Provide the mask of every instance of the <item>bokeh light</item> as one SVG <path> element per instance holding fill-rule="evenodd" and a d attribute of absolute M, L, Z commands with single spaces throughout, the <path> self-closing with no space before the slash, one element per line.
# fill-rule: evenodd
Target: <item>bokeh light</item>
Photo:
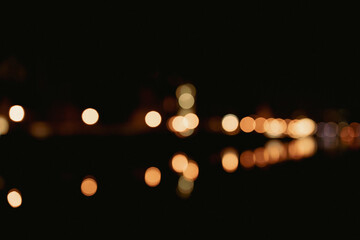
<path fill-rule="evenodd" d="M 179 106 L 184 109 L 188 109 L 192 108 L 195 102 L 194 96 L 189 93 L 183 93 L 183 95 L 182 93 L 178 99 Z"/>
<path fill-rule="evenodd" d="M 9 125 L 8 121 L 4 116 L 0 115 L 0 135 L 4 135 L 8 133 L 9 129 Z"/>
<path fill-rule="evenodd" d="M 172 170 L 173 170 L 178 173 L 181 173 L 187 168 L 188 164 L 188 159 L 186 155 L 182 153 L 177 153 L 172 157 L 171 162 L 171 166 Z"/>
<path fill-rule="evenodd" d="M 183 171 L 183 176 L 187 179 L 192 181 L 196 180 L 199 174 L 199 168 L 197 163 L 193 160 L 189 159 L 188 162 L 187 168 Z"/>
<path fill-rule="evenodd" d="M 312 119 L 308 118 L 303 118 L 301 119 L 296 119 L 289 122 L 288 127 L 287 133 L 288 133 L 290 137 L 295 138 L 300 138 L 309 136 L 315 133 L 316 129 L 316 124 Z"/>
<path fill-rule="evenodd" d="M 25 111 L 23 107 L 19 105 L 16 105 L 12 106 L 9 110 L 9 117 L 12 121 L 16 122 L 20 122 L 24 119 L 25 113 Z"/>
<path fill-rule="evenodd" d="M 240 154 L 240 164 L 245 168 L 250 168 L 254 167 L 255 163 L 254 153 L 252 151 L 248 150 L 245 151 Z"/>
<path fill-rule="evenodd" d="M 83 195 L 87 196 L 91 196 L 95 194 L 97 192 L 97 188 L 98 188 L 97 182 L 93 176 L 87 176 L 82 180 L 81 184 L 80 189 Z"/>
<path fill-rule="evenodd" d="M 265 132 L 268 137 L 275 138 L 282 137 L 285 132 L 286 132 L 287 126 L 286 121 L 280 118 L 268 118 L 264 123 L 264 128 Z"/>
<path fill-rule="evenodd" d="M 264 167 L 268 165 L 269 159 L 269 154 L 267 150 L 263 147 L 259 147 L 255 149 L 253 154 L 254 158 L 254 164 L 258 167 Z"/>
<path fill-rule="evenodd" d="M 156 167 L 149 167 L 145 172 L 144 179 L 145 183 L 149 186 L 151 187 L 155 187 L 159 185 L 161 180 L 161 174 L 160 170 Z"/>
<path fill-rule="evenodd" d="M 232 148 L 227 148 L 223 150 L 222 155 L 221 161 L 223 169 L 227 172 L 231 173 L 237 170 L 239 162 L 238 153 L 236 149 Z"/>
<path fill-rule="evenodd" d="M 99 118 L 99 114 L 98 113 L 95 109 L 91 108 L 86 108 L 82 113 L 82 119 L 84 123 L 88 125 L 92 125 L 96 123 L 97 122 Z"/>
<path fill-rule="evenodd" d="M 186 130 L 188 126 L 188 120 L 182 116 L 177 116 L 173 118 L 171 123 L 172 129 L 173 129 L 178 132 L 182 132 Z"/>
<path fill-rule="evenodd" d="M 187 93 L 193 96 L 194 98 L 196 94 L 196 90 L 195 86 L 190 83 L 185 83 L 187 84 L 183 84 L 177 87 L 176 92 L 176 97 L 179 98 L 180 98 L 180 96 L 186 93 Z"/>
<path fill-rule="evenodd" d="M 52 132 L 51 126 L 47 123 L 38 121 L 36 122 L 31 123 L 29 130 L 31 135 L 37 138 L 42 139 L 48 137 Z"/>
<path fill-rule="evenodd" d="M 247 117 L 242 118 L 240 122 L 240 129 L 244 132 L 249 133 L 255 130 L 255 120 L 251 117 L 247 116 Z"/>
<path fill-rule="evenodd" d="M 227 133 L 231 133 L 236 132 L 237 129 L 238 131 L 239 124 L 239 120 L 237 116 L 233 114 L 228 114 L 224 116 L 221 123 L 222 125 L 223 131 L 224 129 Z"/>
<path fill-rule="evenodd" d="M 19 190 L 15 188 L 14 188 L 10 190 L 9 191 L 7 195 L 7 200 L 10 206 L 14 208 L 21 206 L 22 202 L 22 198 L 21 194 Z"/>
<path fill-rule="evenodd" d="M 159 113 L 156 111 L 152 111 L 148 112 L 145 116 L 145 122 L 149 127 L 154 128 L 160 125 L 160 124 L 162 120 L 160 113 Z"/>
<path fill-rule="evenodd" d="M 186 118 L 185 126 L 187 123 L 187 128 L 191 129 L 195 129 L 198 125 L 199 124 L 199 120 L 198 116 L 194 113 L 189 113 L 184 116 L 185 120 Z"/>
<path fill-rule="evenodd" d="M 180 197 L 184 198 L 188 198 L 193 190 L 194 186 L 194 181 L 188 179 L 183 176 L 180 176 L 178 182 L 177 189 L 177 193 Z"/>
<path fill-rule="evenodd" d="M 262 117 L 259 117 L 255 119 L 255 131 L 258 133 L 265 133 L 264 124 L 266 120 L 266 119 Z"/>

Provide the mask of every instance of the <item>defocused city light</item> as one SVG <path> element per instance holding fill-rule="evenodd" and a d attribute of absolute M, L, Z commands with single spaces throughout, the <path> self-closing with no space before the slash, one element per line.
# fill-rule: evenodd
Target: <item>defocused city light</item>
<path fill-rule="evenodd" d="M 152 111 L 148 112 L 145 116 L 145 122 L 149 127 L 154 128 L 160 125 L 162 119 L 160 114 L 156 111 Z"/>
<path fill-rule="evenodd" d="M 247 117 L 242 118 L 240 122 L 240 129 L 244 132 L 249 133 L 255 130 L 255 120 L 251 117 L 247 116 Z"/>
<path fill-rule="evenodd" d="M 15 188 L 14 188 L 10 190 L 7 195 L 7 200 L 10 206 L 14 208 L 21 206 L 22 202 L 22 198 L 21 194 L 19 190 Z"/>
<path fill-rule="evenodd" d="M 176 92 L 176 97 L 179 98 L 180 98 L 181 95 L 187 93 L 193 96 L 194 98 L 196 94 L 196 89 L 193 84 L 188 83 L 187 84 L 183 84 L 177 87 Z"/>
<path fill-rule="evenodd" d="M 197 164 L 194 160 L 189 159 L 187 167 L 183 172 L 183 175 L 186 179 L 194 181 L 195 180 L 196 180 L 199 174 L 199 168 Z"/>
<path fill-rule="evenodd" d="M 255 163 L 255 159 L 254 154 L 252 151 L 248 150 L 245 151 L 240 154 L 240 164 L 245 168 L 250 168 L 254 167 Z"/>
<path fill-rule="evenodd" d="M 194 182 L 193 181 L 188 179 L 183 176 L 180 176 L 178 182 L 177 189 L 177 193 L 180 197 L 184 198 L 188 198 L 193 190 L 194 186 Z"/>
<path fill-rule="evenodd" d="M 194 106 L 195 101 L 194 97 L 189 93 L 183 93 L 178 99 L 179 106 L 184 109 L 189 109 Z"/>
<path fill-rule="evenodd" d="M 239 162 L 238 153 L 236 149 L 232 148 L 227 148 L 223 150 L 221 160 L 222 166 L 225 171 L 230 173 L 236 171 L 238 167 Z"/>
<path fill-rule="evenodd" d="M 97 187 L 97 182 L 93 176 L 87 176 L 82 180 L 81 184 L 80 189 L 83 195 L 87 196 L 91 196 L 95 194 L 97 191 L 98 185 Z"/>
<path fill-rule="evenodd" d="M 175 172 L 180 173 L 181 173 L 187 168 L 188 164 L 188 159 L 186 155 L 181 153 L 178 153 L 174 155 L 171 160 L 171 167 Z"/>
<path fill-rule="evenodd" d="M 149 167 L 145 172 L 144 179 L 146 184 L 151 187 L 155 187 L 158 186 L 161 180 L 161 174 L 160 170 L 156 167 Z"/>
<path fill-rule="evenodd" d="M 99 114 L 98 113 L 95 109 L 91 108 L 86 108 L 82 113 L 82 119 L 84 123 L 88 125 L 92 125 L 96 123 L 97 122 L 99 118 Z"/>
<path fill-rule="evenodd" d="M 4 135 L 8 133 L 9 129 L 9 123 L 8 121 L 4 116 L 0 115 L 0 135 Z"/>
<path fill-rule="evenodd" d="M 187 128 L 191 129 L 195 129 L 198 125 L 199 124 L 199 120 L 198 116 L 194 113 L 189 113 L 184 116 L 185 120 L 186 118 L 186 122 L 185 125 L 187 122 Z"/>
<path fill-rule="evenodd" d="M 19 105 L 16 105 L 12 106 L 9 110 L 9 117 L 12 121 L 17 122 L 21 122 L 23 119 L 25 115 L 25 111 L 23 107 Z"/>
<path fill-rule="evenodd" d="M 264 124 L 266 120 L 266 119 L 262 117 L 259 117 L 255 119 L 255 131 L 258 133 L 265 133 Z"/>
<path fill-rule="evenodd" d="M 232 133 L 238 130 L 239 125 L 239 121 L 237 116 L 233 114 L 228 114 L 224 116 L 221 123 L 222 124 L 222 128 L 228 133 Z"/>

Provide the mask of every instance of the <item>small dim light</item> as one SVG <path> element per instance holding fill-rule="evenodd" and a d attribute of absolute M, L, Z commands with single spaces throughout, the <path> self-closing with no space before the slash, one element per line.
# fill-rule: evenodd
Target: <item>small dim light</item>
<path fill-rule="evenodd" d="M 98 189 L 97 183 L 94 177 L 92 176 L 88 176 L 83 179 L 83 180 L 80 187 L 82 193 L 86 196 L 90 196 L 94 195 L 97 191 L 97 187 Z"/>
<path fill-rule="evenodd" d="M 21 122 L 23 119 L 25 115 L 25 111 L 23 107 L 19 105 L 16 105 L 12 106 L 9 110 L 9 116 L 12 121 L 17 122 Z"/>
<path fill-rule="evenodd" d="M 160 170 L 156 167 L 149 167 L 145 172 L 144 179 L 146 184 L 151 187 L 155 187 L 159 185 L 161 180 L 161 174 Z"/>
<path fill-rule="evenodd" d="M 145 117 L 145 122 L 149 127 L 154 128 L 160 125 L 160 124 L 162 120 L 160 113 L 159 113 L 156 111 L 151 111 L 147 113 Z"/>
<path fill-rule="evenodd" d="M 91 108 L 88 108 L 84 110 L 82 114 L 82 119 L 84 123 L 88 125 L 92 125 L 96 123 L 97 122 L 99 118 L 99 114 L 98 113 L 95 109 Z"/>
<path fill-rule="evenodd" d="M 15 188 L 13 188 L 8 192 L 7 197 L 8 202 L 11 207 L 16 208 L 20 206 L 21 206 L 22 202 L 22 198 L 21 194 L 19 190 Z"/>

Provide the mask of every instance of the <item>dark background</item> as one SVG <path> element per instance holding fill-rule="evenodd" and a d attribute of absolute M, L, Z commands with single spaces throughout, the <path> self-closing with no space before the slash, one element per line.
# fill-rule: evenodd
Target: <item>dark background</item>
<path fill-rule="evenodd" d="M 91 105 L 100 111 L 100 124 L 114 124 L 126 122 L 134 110 L 142 107 L 159 108 L 165 96 L 173 95 L 177 86 L 185 82 L 192 82 L 197 88 L 196 106 L 200 120 L 232 112 L 241 116 L 256 113 L 258 108 L 265 105 L 272 109 L 274 116 L 289 118 L 298 110 L 317 121 L 329 120 L 323 116 L 329 109 L 339 113 L 341 121 L 360 121 L 358 106 L 358 19 L 355 7 L 344 3 L 286 2 L 258 2 L 249 4 L 243 3 L 236 6 L 208 6 L 199 8 L 183 5 L 163 8 L 153 6 L 145 10 L 132 10 L 110 6 L 52 7 L 42 11 L 13 11 L 1 10 L 0 53 L 0 101 L 20 104 L 31 111 L 33 119 L 46 121 L 55 117 L 60 105 L 72 106 L 79 110 Z M 265 169 L 239 170 L 232 174 L 224 173 L 219 162 L 219 153 L 223 147 L 234 146 L 240 151 L 264 145 L 267 140 L 261 136 L 226 136 L 199 131 L 189 138 L 179 139 L 164 129 L 137 136 L 55 136 L 45 140 L 35 140 L 19 127 L 15 127 L 7 135 L 0 137 L 1 160 L 0 173 L 6 184 L 0 192 L 0 208 L 5 226 L 15 234 L 32 237 L 45 236 L 112 236 L 119 238 L 125 234 L 172 237 L 178 235 L 191 236 L 195 231 L 210 237 L 213 233 L 266 238 L 304 236 L 358 236 L 356 227 L 359 223 L 359 199 L 357 170 L 359 151 L 342 151 L 329 154 L 319 150 L 313 157 L 297 162 L 285 162 Z M 175 194 L 177 176 L 168 169 L 168 160 L 176 151 L 184 151 L 199 163 L 200 174 L 191 197 L 185 201 Z M 147 188 L 142 179 L 144 170 L 151 165 L 158 165 L 164 175 L 158 188 Z M 99 184 L 99 191 L 88 199 L 79 192 L 80 180 L 87 174 L 95 175 Z M 17 209 L 10 208 L 6 201 L 7 191 L 13 186 L 19 187 L 23 196 L 23 205 Z M 151 101 L 146 97 L 150 91 Z"/>

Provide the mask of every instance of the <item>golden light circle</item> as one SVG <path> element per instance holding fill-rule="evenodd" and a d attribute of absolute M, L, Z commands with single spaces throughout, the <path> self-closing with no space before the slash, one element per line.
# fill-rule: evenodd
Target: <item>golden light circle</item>
<path fill-rule="evenodd" d="M 95 194 L 97 190 L 98 187 L 95 178 L 91 176 L 88 176 L 83 179 L 83 180 L 80 187 L 82 193 L 86 196 L 91 196 Z"/>
<path fill-rule="evenodd" d="M 190 159 L 188 162 L 187 168 L 183 171 L 183 176 L 188 179 L 193 181 L 198 177 L 199 173 L 199 168 L 196 162 Z"/>
<path fill-rule="evenodd" d="M 9 110 L 9 116 L 11 120 L 15 122 L 19 122 L 22 121 L 25 115 L 25 111 L 23 107 L 19 105 L 16 105 L 12 106 Z"/>
<path fill-rule="evenodd" d="M 191 129 L 195 129 L 198 125 L 199 124 L 199 120 L 198 116 L 194 113 L 189 113 L 184 116 L 184 117 L 187 121 L 187 128 Z"/>
<path fill-rule="evenodd" d="M 155 187 L 160 184 L 161 178 L 161 173 L 159 169 L 155 167 L 149 167 L 145 172 L 144 179 L 146 184 L 151 187 Z"/>
<path fill-rule="evenodd" d="M 91 108 L 86 108 L 82 113 L 82 119 L 84 123 L 88 125 L 92 125 L 96 123 L 97 122 L 99 118 L 99 114 L 98 113 L 95 109 Z"/>
<path fill-rule="evenodd" d="M 178 99 L 178 102 L 181 108 L 185 109 L 189 109 L 194 106 L 195 101 L 194 96 L 189 93 L 183 93 L 183 95 L 182 93 Z"/>
<path fill-rule="evenodd" d="M 240 129 L 244 132 L 249 133 L 253 131 L 254 131 L 255 127 L 255 120 L 251 117 L 247 116 L 247 117 L 242 118 L 240 122 Z"/>
<path fill-rule="evenodd" d="M 151 111 L 147 113 L 145 117 L 145 122 L 149 127 L 154 128 L 160 125 L 160 124 L 162 120 L 160 113 L 159 113 L 156 111 Z"/>
<path fill-rule="evenodd" d="M 14 208 L 21 206 L 22 202 L 22 198 L 21 194 L 19 190 L 15 188 L 14 188 L 10 190 L 7 195 L 7 200 L 10 206 Z"/>
<path fill-rule="evenodd" d="M 233 114 L 228 114 L 224 116 L 222 120 L 222 128 L 227 132 L 233 132 L 237 130 L 239 125 L 239 121 L 237 116 Z"/>
<path fill-rule="evenodd" d="M 175 172 L 180 173 L 181 173 L 187 168 L 188 164 L 188 159 L 185 154 L 180 153 L 178 153 L 174 155 L 171 160 L 171 167 Z"/>
<path fill-rule="evenodd" d="M 239 161 L 238 154 L 236 150 L 232 148 L 228 148 L 224 150 L 221 161 L 223 169 L 227 172 L 231 173 L 235 171 L 238 167 Z"/>

